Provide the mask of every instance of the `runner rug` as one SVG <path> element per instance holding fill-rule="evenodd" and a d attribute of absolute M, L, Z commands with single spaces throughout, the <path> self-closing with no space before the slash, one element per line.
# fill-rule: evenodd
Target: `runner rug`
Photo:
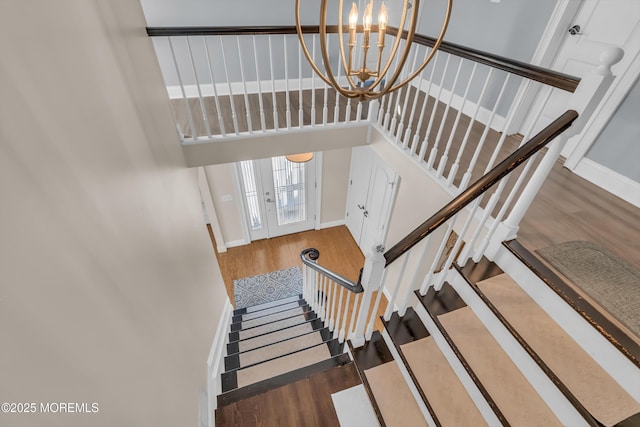
<path fill-rule="evenodd" d="M 302 277 L 300 269 L 298 266 L 290 268 L 250 277 L 234 280 L 233 284 L 234 288 L 235 309 L 249 307 L 274 301 L 289 297 L 298 295 L 302 293 Z"/>
<path fill-rule="evenodd" d="M 537 252 L 555 268 L 598 303 L 609 313 L 614 316 L 634 333 L 640 337 L 640 271 L 629 263 L 595 243 L 583 241 L 571 241 L 537 250 Z"/>

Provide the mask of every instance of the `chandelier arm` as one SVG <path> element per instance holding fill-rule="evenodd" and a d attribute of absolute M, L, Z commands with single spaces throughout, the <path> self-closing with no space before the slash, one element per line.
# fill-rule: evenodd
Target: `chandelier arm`
<path fill-rule="evenodd" d="M 343 20 L 342 16 L 343 4 L 343 0 L 339 0 L 338 15 L 338 32 L 340 52 L 342 63 L 343 68 L 348 82 L 352 89 L 357 86 L 353 80 L 350 74 L 350 69 L 347 65 L 347 61 L 345 52 L 343 34 L 343 26 L 342 24 Z M 326 0 L 323 0 L 322 4 L 324 5 L 324 16 L 326 20 Z M 326 28 L 326 21 L 325 21 L 324 26 L 321 21 L 320 28 L 322 29 L 323 26 Z"/>
<path fill-rule="evenodd" d="M 327 85 L 333 86 L 333 84 L 316 65 L 310 53 L 304 40 L 300 20 L 300 0 L 296 0 L 295 7 L 296 5 L 296 28 L 299 41 L 302 47 L 303 52 L 307 60 L 314 71 Z M 321 36 L 321 46 L 324 40 Z M 326 50 L 326 46 L 325 48 L 322 50 Z"/>
<path fill-rule="evenodd" d="M 370 91 L 367 93 L 371 93 L 371 90 L 380 84 L 386 74 L 391 66 L 391 65 L 399 47 L 402 33 L 400 31 L 397 35 L 390 54 L 386 62 L 383 70 L 378 75 L 374 81 L 370 86 Z M 399 28 L 404 28 L 406 20 L 406 13 L 408 5 L 408 0 L 404 0 L 404 5 L 400 22 Z M 380 96 L 380 93 L 387 93 L 389 90 L 382 89 L 379 93 L 374 96 L 374 98 Z M 367 96 L 366 99 L 373 99 Z M 419 3 L 419 0 L 416 0 L 416 3 Z M 392 87 L 390 83 L 388 87 Z"/>
<path fill-rule="evenodd" d="M 340 86 L 336 80 L 331 68 L 326 43 L 326 22 L 327 0 L 322 0 L 320 12 L 320 21 L 319 26 L 321 51 L 327 75 L 325 77 L 329 80 L 324 80 L 339 93 L 343 96 L 349 98 L 354 98 L 360 95 L 352 90 L 345 89 Z M 339 38 L 342 34 L 342 25 L 338 25 Z M 299 9 L 297 9 L 296 19 L 299 21 Z M 343 48 L 342 44 L 340 39 L 341 50 Z M 299 4 L 300 0 L 295 0 Z"/>
<path fill-rule="evenodd" d="M 397 67 L 393 75 L 388 81 L 388 85 L 389 89 L 387 93 L 397 89 L 399 86 L 394 89 L 394 85 L 401 73 L 408 57 L 412 44 L 416 29 L 417 20 L 419 7 L 420 7 L 420 0 L 415 0 L 414 3 L 411 14 L 411 19 L 407 35 L 406 43 L 401 56 Z M 403 22 L 401 27 L 398 28 L 402 31 L 397 34 L 400 40 L 402 37 L 404 22 Z M 409 0 L 405 0 L 405 8 L 408 1 Z"/>
<path fill-rule="evenodd" d="M 448 6 L 440 33 L 430 52 L 421 66 L 417 69 L 409 76 L 404 80 L 397 84 L 396 86 L 389 89 L 389 92 L 392 92 L 396 90 L 406 84 L 413 79 L 418 76 L 431 60 L 437 51 L 442 42 L 447 29 L 450 18 L 452 7 L 452 0 L 448 0 Z"/>

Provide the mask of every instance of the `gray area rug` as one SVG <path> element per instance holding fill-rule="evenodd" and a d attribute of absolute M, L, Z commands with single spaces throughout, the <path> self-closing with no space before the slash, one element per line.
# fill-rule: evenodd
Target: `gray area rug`
<path fill-rule="evenodd" d="M 249 307 L 278 300 L 289 297 L 298 295 L 302 293 L 302 277 L 300 268 L 296 266 L 291 268 L 240 279 L 233 281 L 235 306 L 236 309 Z"/>
<path fill-rule="evenodd" d="M 537 250 L 537 252 L 555 268 L 602 306 L 605 310 L 615 317 L 637 335 L 640 336 L 640 271 L 632 265 L 595 243 L 582 241 L 571 241 Z"/>

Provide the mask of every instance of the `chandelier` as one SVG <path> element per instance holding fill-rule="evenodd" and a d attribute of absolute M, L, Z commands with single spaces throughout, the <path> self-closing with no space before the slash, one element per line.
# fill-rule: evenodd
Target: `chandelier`
<path fill-rule="evenodd" d="M 420 0 L 414 0 L 412 5 L 408 0 L 404 0 L 398 27 L 394 28 L 388 26 L 389 16 L 383 1 L 378 9 L 377 25 L 373 25 L 374 4 L 373 0 L 369 0 L 364 10 L 361 21 L 356 3 L 353 3 L 348 18 L 348 25 L 344 25 L 343 16 L 343 0 L 338 0 L 338 24 L 332 28 L 327 26 L 327 0 L 321 0 L 319 19 L 319 36 L 321 53 L 325 72 L 321 71 L 308 49 L 304 39 L 300 16 L 300 0 L 296 0 L 295 8 L 297 34 L 303 51 L 312 68 L 319 77 L 343 96 L 363 100 L 375 99 L 401 88 L 421 73 L 433 57 L 445 34 L 449 21 L 453 0 L 447 0 L 447 7 L 440 33 L 432 48 L 420 66 L 403 79 L 399 78 L 409 55 L 416 31 Z M 328 29 L 338 33 L 339 44 L 339 76 L 342 70 L 349 86 L 344 88 L 336 78 L 330 63 L 327 37 Z M 378 53 L 374 61 L 375 65 L 370 69 L 367 62 L 371 60 L 370 51 L 373 35 Z M 389 29 L 396 33 L 389 52 L 385 52 L 387 33 Z M 406 41 L 403 48 L 399 47 L 403 37 Z M 348 31 L 348 43 L 342 36 Z M 359 44 L 357 34 L 362 34 Z M 408 21 L 408 29 L 403 29 Z M 395 62 L 395 70 L 390 69 Z"/>

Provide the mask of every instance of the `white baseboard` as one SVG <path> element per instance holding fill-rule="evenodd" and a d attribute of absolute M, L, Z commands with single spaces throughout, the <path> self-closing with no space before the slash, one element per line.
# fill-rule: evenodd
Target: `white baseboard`
<path fill-rule="evenodd" d="M 226 248 L 236 247 L 246 245 L 250 243 L 250 242 L 244 239 L 239 239 L 237 240 L 226 242 L 225 243 Z"/>
<path fill-rule="evenodd" d="M 618 173 L 587 158 L 582 158 L 573 172 L 592 183 L 630 203 L 637 207 L 640 207 L 640 183 L 634 181 L 629 178 Z"/>
<path fill-rule="evenodd" d="M 207 387 L 209 407 L 208 409 L 209 419 L 209 426 L 212 427 L 215 425 L 213 418 L 214 411 L 217 407 L 217 395 L 222 393 L 222 387 L 220 377 L 224 369 L 224 359 L 227 354 L 226 347 L 229 337 L 229 332 L 232 319 L 233 306 L 227 296 L 223 309 L 219 317 L 218 325 L 207 362 L 208 370 L 208 376 Z"/>
<path fill-rule="evenodd" d="M 345 225 L 345 221 L 344 219 L 340 219 L 340 220 L 331 221 L 322 223 L 320 224 L 319 229 L 323 229 L 340 226 Z"/>

